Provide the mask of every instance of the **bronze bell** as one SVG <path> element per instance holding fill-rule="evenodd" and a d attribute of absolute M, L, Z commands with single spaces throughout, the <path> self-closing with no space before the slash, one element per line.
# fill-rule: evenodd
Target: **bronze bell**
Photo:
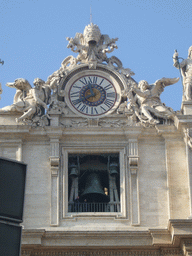
<path fill-rule="evenodd" d="M 109 171 L 111 176 L 114 176 L 118 174 L 118 164 L 116 163 L 111 163 L 109 167 Z"/>
<path fill-rule="evenodd" d="M 70 166 L 71 171 L 70 172 L 69 176 L 72 177 L 77 177 L 78 176 L 78 172 L 77 165 L 76 166 L 73 162 Z"/>
<path fill-rule="evenodd" d="M 86 199 L 87 202 L 106 202 L 108 201 L 108 197 L 106 196 L 102 187 L 99 175 L 97 172 L 91 172 L 87 175 L 85 183 L 85 189 L 83 193 L 81 195 L 81 199 L 84 200 Z"/>

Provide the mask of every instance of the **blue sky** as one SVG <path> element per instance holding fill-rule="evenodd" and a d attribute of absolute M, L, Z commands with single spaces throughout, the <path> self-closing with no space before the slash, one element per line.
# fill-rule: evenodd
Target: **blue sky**
<path fill-rule="evenodd" d="M 67 42 L 66 37 L 74 37 L 77 32 L 83 33 L 84 27 L 90 23 L 90 5 L 92 10 L 92 19 L 93 23 L 98 25 L 102 34 L 107 34 L 112 38 L 119 37 L 117 44 L 119 48 L 110 54 L 119 58 L 122 62 L 125 68 L 129 68 L 136 73 L 133 77 L 137 82 L 144 79 L 151 83 L 163 77 L 179 77 L 179 71 L 173 67 L 172 55 L 177 48 L 180 57 L 187 58 L 188 49 L 192 44 L 192 1 L 148 0 L 143 1 L 139 0 L 131 1 L 121 0 L 72 0 L 68 1 L 60 0 L 25 0 L 21 1 L 7 0 L 0 0 L 0 59 L 5 61 L 4 66 L 0 65 L 0 81 L 4 92 L 1 96 L 0 107 L 12 104 L 15 90 L 6 86 L 6 82 L 12 82 L 17 78 L 26 78 L 32 86 L 34 78 L 38 77 L 46 81 L 48 76 L 60 68 L 61 61 L 69 55 L 75 55 L 67 48 Z M 180 80 L 177 84 L 167 87 L 161 96 L 162 102 L 176 110 L 180 110 L 182 95 L 182 84 Z"/>

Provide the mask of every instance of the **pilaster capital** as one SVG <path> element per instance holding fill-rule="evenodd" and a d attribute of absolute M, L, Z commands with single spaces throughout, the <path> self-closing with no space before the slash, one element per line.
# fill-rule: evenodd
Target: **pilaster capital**
<path fill-rule="evenodd" d="M 130 167 L 134 168 L 133 169 L 137 167 L 138 165 L 138 157 L 134 157 L 133 156 L 129 157 L 129 163 Z"/>
<path fill-rule="evenodd" d="M 49 158 L 51 167 L 54 166 L 52 167 L 56 166 L 60 166 L 59 165 L 60 158 L 57 156 L 51 156 Z"/>
<path fill-rule="evenodd" d="M 60 127 L 57 129 L 55 128 L 53 129 L 45 131 L 47 132 L 47 136 L 51 139 L 49 140 L 59 140 L 62 136 L 63 132 Z"/>

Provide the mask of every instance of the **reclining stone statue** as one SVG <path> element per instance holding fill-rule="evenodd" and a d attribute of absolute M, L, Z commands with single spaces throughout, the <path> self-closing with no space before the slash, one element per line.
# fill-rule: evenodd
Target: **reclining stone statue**
<path fill-rule="evenodd" d="M 0 109 L 0 112 L 5 112 L 14 111 L 21 112 L 24 114 L 16 120 L 17 122 L 24 121 L 27 119 L 32 119 L 35 115 L 39 115 L 40 116 L 44 114 L 45 108 L 47 111 L 47 104 L 49 104 L 50 95 L 51 93 L 51 89 L 47 86 L 45 86 L 45 82 L 41 79 L 40 78 L 36 78 L 33 83 L 35 87 L 33 89 L 27 80 L 22 78 L 18 79 L 17 79 L 12 83 L 8 83 L 7 86 L 17 89 L 16 94 L 15 93 L 13 104 Z"/>
<path fill-rule="evenodd" d="M 155 124 L 159 123 L 158 117 L 165 119 L 174 119 L 175 113 L 172 109 L 167 107 L 162 103 L 160 99 L 160 95 L 163 91 L 165 86 L 167 86 L 175 83 L 180 79 L 178 78 L 164 78 L 157 80 L 153 85 L 149 85 L 147 81 L 143 80 L 139 81 L 138 87 L 132 87 L 128 94 L 128 98 L 130 102 L 128 106 L 129 109 L 134 111 L 139 120 L 143 123 Z M 155 118 L 153 117 L 157 117 L 157 119 Z"/>

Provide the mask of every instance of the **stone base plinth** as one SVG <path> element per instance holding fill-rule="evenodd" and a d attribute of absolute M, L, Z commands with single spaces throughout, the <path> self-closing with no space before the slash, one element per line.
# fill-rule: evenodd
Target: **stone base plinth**
<path fill-rule="evenodd" d="M 185 115 L 192 115 L 192 101 L 183 101 L 181 107 L 182 113 Z"/>

